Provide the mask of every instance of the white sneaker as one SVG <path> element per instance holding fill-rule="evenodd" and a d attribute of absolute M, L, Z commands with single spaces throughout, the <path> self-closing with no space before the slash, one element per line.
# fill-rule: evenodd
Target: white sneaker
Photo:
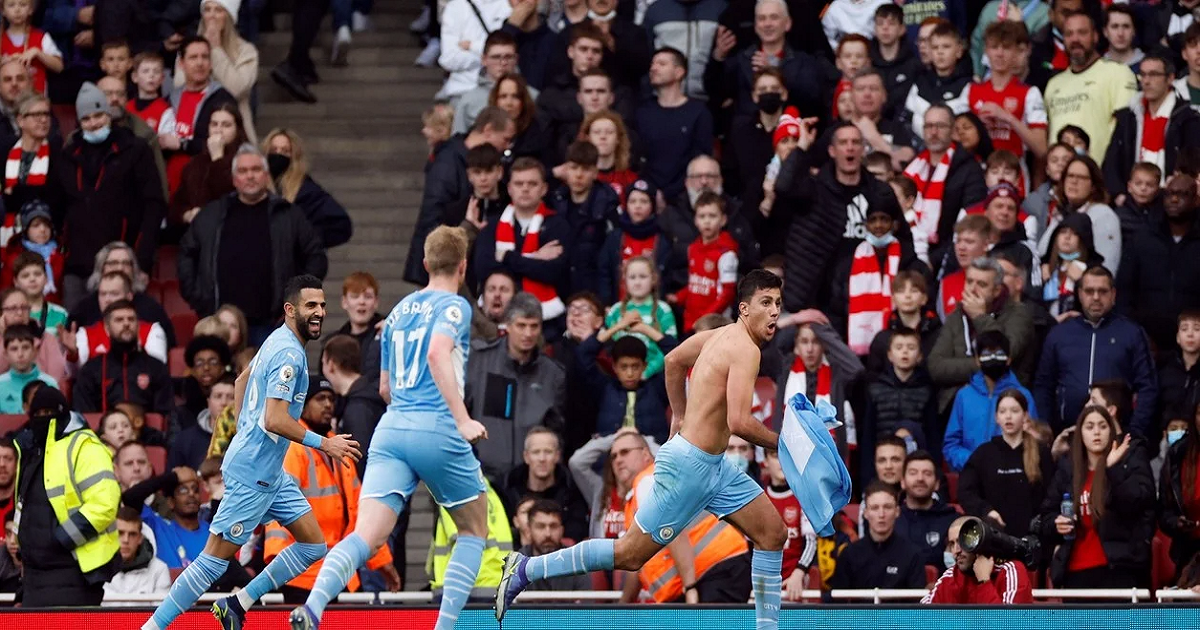
<path fill-rule="evenodd" d="M 358 11 L 353 11 L 351 23 L 353 32 L 363 32 L 368 30 L 371 28 L 370 19 L 368 15 Z M 425 22 L 426 28 L 428 27 L 429 19 L 427 16 Z M 423 32 L 424 28 L 421 29 Z"/>
<path fill-rule="evenodd" d="M 418 18 L 411 22 L 409 26 L 410 33 L 418 34 L 422 34 L 428 29 L 431 19 L 431 13 L 429 7 L 425 6 Z"/>
<path fill-rule="evenodd" d="M 435 66 L 440 55 L 441 49 L 439 38 L 432 38 L 425 48 L 416 59 L 414 63 L 415 66 L 428 68 Z"/>
<path fill-rule="evenodd" d="M 337 32 L 332 46 L 331 63 L 333 66 L 340 67 L 348 65 L 347 57 L 351 44 L 351 30 L 349 26 L 340 26 Z"/>

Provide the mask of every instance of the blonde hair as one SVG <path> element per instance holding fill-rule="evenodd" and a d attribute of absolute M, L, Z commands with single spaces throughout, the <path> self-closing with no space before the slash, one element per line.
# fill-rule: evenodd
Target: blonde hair
<path fill-rule="evenodd" d="M 466 259 L 468 247 L 468 240 L 465 230 L 459 227 L 452 227 L 443 225 L 436 228 L 426 239 L 424 246 L 424 260 L 430 276 L 448 275 L 455 272 L 460 263 Z"/>
<path fill-rule="evenodd" d="M 627 129 L 620 115 L 607 110 L 587 114 L 579 129 L 578 140 L 589 140 L 590 128 L 596 122 L 602 120 L 610 121 L 616 127 L 617 141 L 614 153 L 614 170 L 620 171 L 629 169 L 631 157 L 631 145 Z"/>
<path fill-rule="evenodd" d="M 219 318 L 214 315 L 205 317 L 199 320 L 194 327 L 193 336 L 215 336 L 223 340 L 228 344 L 231 339 L 231 333 L 227 326 L 222 323 Z"/>
<path fill-rule="evenodd" d="M 302 142 L 298 134 L 289 128 L 277 127 L 270 131 L 262 143 L 262 150 L 264 155 L 269 155 L 272 140 L 278 136 L 283 136 L 288 139 L 291 149 L 290 163 L 288 169 L 278 177 L 278 191 L 281 196 L 290 202 L 294 202 L 303 183 L 308 174 L 309 167 L 305 154 Z"/>
<path fill-rule="evenodd" d="M 226 303 L 220 306 L 214 314 L 219 320 L 219 316 L 224 312 L 230 313 L 233 317 L 239 330 L 239 343 L 235 346 L 231 345 L 231 351 L 238 353 L 246 348 L 249 331 L 247 320 L 242 310 L 235 305 Z M 227 332 L 228 337 L 232 337 L 231 333 Z"/>
<path fill-rule="evenodd" d="M 431 106 L 422 113 L 422 124 L 434 127 L 439 127 L 445 129 L 448 133 L 452 129 L 454 117 L 454 108 L 447 103 L 439 102 Z"/>
<path fill-rule="evenodd" d="M 241 48 L 244 42 L 236 30 L 236 24 L 237 16 L 230 14 L 228 10 L 216 0 L 205 0 L 201 6 L 201 16 L 203 13 L 203 5 L 210 3 L 216 4 L 226 13 L 226 18 L 221 33 L 221 47 L 231 60 L 236 60 L 240 54 Z M 203 18 L 201 18 L 197 32 L 199 36 L 204 36 L 204 25 Z"/>

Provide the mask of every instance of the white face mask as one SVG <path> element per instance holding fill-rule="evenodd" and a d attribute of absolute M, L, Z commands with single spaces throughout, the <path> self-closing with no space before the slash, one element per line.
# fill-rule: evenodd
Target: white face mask
<path fill-rule="evenodd" d="M 948 569 L 956 564 L 956 556 L 948 551 L 943 551 L 943 562 L 944 566 Z"/>

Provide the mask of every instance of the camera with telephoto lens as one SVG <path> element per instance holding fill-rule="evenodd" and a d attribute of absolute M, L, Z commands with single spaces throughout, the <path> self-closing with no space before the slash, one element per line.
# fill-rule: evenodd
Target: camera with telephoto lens
<path fill-rule="evenodd" d="M 1020 537 L 1016 537 L 1001 531 L 986 521 L 976 517 L 971 517 L 962 524 L 959 535 L 959 544 L 966 552 L 1001 560 L 1021 560 L 1029 570 L 1035 570 L 1041 558 L 1041 543 L 1033 534 Z"/>

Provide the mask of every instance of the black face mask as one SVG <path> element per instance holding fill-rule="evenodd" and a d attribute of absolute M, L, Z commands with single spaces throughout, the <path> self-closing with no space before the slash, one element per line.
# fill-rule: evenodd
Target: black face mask
<path fill-rule="evenodd" d="M 985 376 L 993 380 L 998 380 L 1006 374 L 1009 370 L 1009 366 L 1005 360 L 989 360 L 980 362 L 981 370 Z"/>
<path fill-rule="evenodd" d="M 769 114 L 774 114 L 780 111 L 783 105 L 782 94 L 774 92 L 770 92 L 759 95 L 758 107 L 761 112 Z"/>
<path fill-rule="evenodd" d="M 269 171 L 273 179 L 277 179 L 289 168 L 291 161 L 291 157 L 281 154 L 273 154 L 267 156 Z"/>

